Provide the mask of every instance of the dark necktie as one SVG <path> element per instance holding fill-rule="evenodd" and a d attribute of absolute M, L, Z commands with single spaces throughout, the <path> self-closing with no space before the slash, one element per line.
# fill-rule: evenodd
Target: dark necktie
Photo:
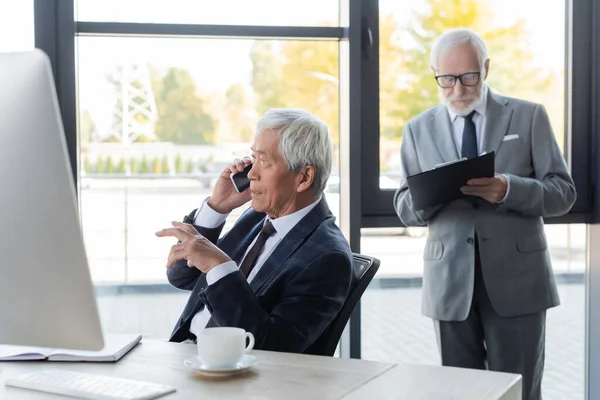
<path fill-rule="evenodd" d="M 478 151 L 476 129 L 475 125 L 473 121 L 473 117 L 476 112 L 472 111 L 471 113 L 464 117 L 464 127 L 463 132 L 461 153 L 461 157 L 470 159 L 478 156 Z"/>
<path fill-rule="evenodd" d="M 264 224 L 263 228 L 260 232 L 256 241 L 250 250 L 249 250 L 240 267 L 240 270 L 244 275 L 247 279 L 255 265 L 259 255 L 265 244 L 268 238 L 273 235 L 276 231 L 271 222 L 268 219 Z M 212 317 L 211 317 L 207 323 L 206 328 L 214 327 L 218 326 Z"/>
<path fill-rule="evenodd" d="M 264 224 L 263 228 L 260 232 L 256 241 L 252 247 L 248 252 L 245 257 L 240 267 L 240 270 L 246 278 L 249 276 L 256 263 L 257 260 L 268 238 L 273 235 L 276 231 L 271 222 L 268 219 Z"/>

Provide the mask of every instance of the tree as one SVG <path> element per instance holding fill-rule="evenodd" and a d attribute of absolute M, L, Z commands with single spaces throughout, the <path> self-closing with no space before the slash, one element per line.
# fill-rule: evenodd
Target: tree
<path fill-rule="evenodd" d="M 87 144 L 94 141 L 98 140 L 98 129 L 91 116 L 90 112 L 86 109 L 80 111 L 79 126 L 79 139 L 81 144 Z"/>
<path fill-rule="evenodd" d="M 137 159 L 133 157 L 130 160 L 130 167 L 131 173 L 132 175 L 140 173 L 139 172 L 139 164 Z"/>
<path fill-rule="evenodd" d="M 287 107 L 298 107 L 311 112 L 321 119 L 328 125 L 335 144 L 339 139 L 339 44 L 335 42 L 292 41 L 284 43 L 283 50 L 283 57 L 285 61 L 283 65 L 284 87 L 283 99 Z"/>
<path fill-rule="evenodd" d="M 214 144 L 215 140 L 216 122 L 206 109 L 206 101 L 198 96 L 196 86 L 193 79 L 188 70 L 174 68 L 170 68 L 162 80 L 153 79 L 153 87 L 158 115 L 158 119 L 155 125 L 155 134 L 160 140 L 173 142 L 179 144 Z"/>
<path fill-rule="evenodd" d="M 143 174 L 150 173 L 150 169 L 146 155 L 143 155 L 140 167 L 140 171 L 139 172 Z"/>
<path fill-rule="evenodd" d="M 253 64 L 252 85 L 255 92 L 257 113 L 260 115 L 272 108 L 285 107 L 301 108 L 311 112 L 326 122 L 331 131 L 335 142 L 337 142 L 338 134 L 339 103 L 338 96 L 339 76 L 338 69 L 338 43 L 330 42 L 288 41 L 279 43 L 256 41 L 252 48 L 250 55 Z"/>
<path fill-rule="evenodd" d="M 181 154 L 177 154 L 177 155 L 175 159 L 175 171 L 178 175 L 179 174 L 183 173 L 183 162 Z"/>
<path fill-rule="evenodd" d="M 272 108 L 285 107 L 283 98 L 284 88 L 284 80 L 280 55 L 275 46 L 275 42 L 262 40 L 256 40 L 253 45 L 250 51 L 250 57 L 253 65 L 251 83 L 255 92 L 257 113 L 261 115 Z"/>
<path fill-rule="evenodd" d="M 168 159 L 166 155 L 164 155 L 162 159 L 161 166 L 160 165 L 161 173 L 164 174 L 168 174 L 169 172 L 169 166 Z"/>
<path fill-rule="evenodd" d="M 93 167 L 88 156 L 87 155 L 84 157 L 83 166 L 83 172 L 87 174 L 92 173 L 93 171 L 92 169 Z"/>
<path fill-rule="evenodd" d="M 441 34 L 449 29 L 457 27 L 469 27 L 480 34 L 487 43 L 491 61 L 489 77 L 487 81 L 490 87 L 496 92 L 516 97 L 531 99 L 548 88 L 550 84 L 549 77 L 545 76 L 540 69 L 533 66 L 528 33 L 525 28 L 524 21 L 520 21 L 511 26 L 499 28 L 495 23 L 488 3 L 477 0 L 426 0 L 427 7 L 413 12 L 412 23 L 408 29 L 408 42 L 413 45 L 401 53 L 403 85 L 396 82 L 381 82 L 382 87 L 389 85 L 394 88 L 396 93 L 392 101 L 381 104 L 381 109 L 398 118 L 394 125 L 382 125 L 381 132 L 388 137 L 400 138 L 405 124 L 411 118 L 433 106 L 439 102 L 439 91 L 430 68 L 429 56 L 434 40 Z"/>
<path fill-rule="evenodd" d="M 186 169 L 186 171 L 189 175 L 190 174 L 194 172 L 194 164 L 193 159 L 190 158 L 188 161 Z"/>
<path fill-rule="evenodd" d="M 256 41 L 251 51 L 251 58 L 253 65 L 252 85 L 255 92 L 257 113 L 261 114 L 273 107 L 294 107 L 301 108 L 313 113 L 327 124 L 331 131 L 336 146 L 339 138 L 339 47 L 337 42 L 286 41 L 280 44 L 271 42 Z M 398 80 L 401 48 L 393 34 L 398 27 L 394 19 L 390 17 L 380 20 L 380 60 L 383 79 Z M 381 93 L 382 99 L 391 98 L 393 89 L 382 85 Z"/>
<path fill-rule="evenodd" d="M 124 158 L 121 158 L 118 165 L 117 172 L 120 174 L 126 174 L 126 163 Z"/>
<path fill-rule="evenodd" d="M 103 160 L 102 156 L 99 156 L 96 163 L 95 171 L 98 175 L 99 174 L 105 173 L 106 167 L 106 165 L 104 159 Z"/>
<path fill-rule="evenodd" d="M 219 136 L 220 141 L 225 142 L 252 142 L 257 118 L 256 113 L 249 100 L 244 86 L 240 84 L 233 84 L 227 90 L 225 96 L 224 117 L 224 122 L 221 127 L 221 133 Z"/>
<path fill-rule="evenodd" d="M 161 172 L 161 164 L 159 158 L 156 156 L 155 156 L 152 162 L 152 173 L 155 174 L 160 174 Z"/>
<path fill-rule="evenodd" d="M 110 155 L 107 157 L 106 164 L 106 173 L 107 173 L 111 174 L 115 172 L 115 168 L 112 157 Z"/>

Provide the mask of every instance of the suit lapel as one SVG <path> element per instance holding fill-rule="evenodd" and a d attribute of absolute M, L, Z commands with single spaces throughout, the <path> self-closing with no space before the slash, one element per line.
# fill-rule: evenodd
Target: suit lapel
<path fill-rule="evenodd" d="M 317 228 L 330 213 L 327 203 L 324 196 L 319 203 L 289 232 L 277 246 L 262 266 L 250 283 L 251 288 L 256 293 L 297 249 L 303 243 L 307 236 Z"/>
<path fill-rule="evenodd" d="M 494 151 L 497 153 L 507 131 L 512 114 L 512 109 L 506 106 L 509 102 L 504 98 L 495 94 L 490 90 L 488 88 L 488 98 L 486 110 L 486 123 L 485 134 L 483 140 L 483 148 L 487 153 Z"/>
<path fill-rule="evenodd" d="M 433 139 L 441 155 L 444 162 L 453 161 L 459 158 L 459 156 L 450 126 L 450 118 L 447 110 L 445 106 L 438 106 L 435 113 L 433 113 L 430 122 L 431 127 L 430 132 L 434 135 Z"/>
<path fill-rule="evenodd" d="M 231 259 L 240 265 L 245 252 L 251 243 L 258 234 L 262 228 L 266 214 L 257 212 L 252 209 L 248 209 L 240 218 L 239 222 L 220 240 L 220 247 L 230 255 Z"/>

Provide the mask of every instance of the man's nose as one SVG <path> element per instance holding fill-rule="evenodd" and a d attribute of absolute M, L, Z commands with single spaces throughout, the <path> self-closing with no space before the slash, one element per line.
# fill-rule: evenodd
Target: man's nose
<path fill-rule="evenodd" d="M 454 89 L 455 94 L 459 95 L 459 96 L 465 93 L 466 89 L 464 85 L 459 81 L 461 80 L 457 80 Z"/>
<path fill-rule="evenodd" d="M 253 180 L 257 179 L 256 178 L 257 169 L 255 165 L 254 163 L 251 168 L 247 175 L 248 179 Z"/>

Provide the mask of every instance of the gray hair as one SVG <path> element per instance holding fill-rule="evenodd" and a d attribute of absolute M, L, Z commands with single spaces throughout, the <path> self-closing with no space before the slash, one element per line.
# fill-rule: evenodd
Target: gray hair
<path fill-rule="evenodd" d="M 442 53 L 457 45 L 469 42 L 477 52 L 480 69 L 483 70 L 485 62 L 488 60 L 488 50 L 485 41 L 475 32 L 467 28 L 457 28 L 446 31 L 436 39 L 432 47 L 430 57 L 430 62 L 432 67 L 437 71 L 439 58 Z"/>
<path fill-rule="evenodd" d="M 301 109 L 287 108 L 278 108 L 267 111 L 257 123 L 257 135 L 267 130 L 275 130 L 279 132 L 279 150 L 285 161 L 289 172 L 297 172 L 305 166 L 312 165 L 315 169 L 315 175 L 312 187 L 313 191 L 318 198 L 323 192 L 331 172 L 332 162 L 332 141 L 327 125 L 310 113 Z"/>

